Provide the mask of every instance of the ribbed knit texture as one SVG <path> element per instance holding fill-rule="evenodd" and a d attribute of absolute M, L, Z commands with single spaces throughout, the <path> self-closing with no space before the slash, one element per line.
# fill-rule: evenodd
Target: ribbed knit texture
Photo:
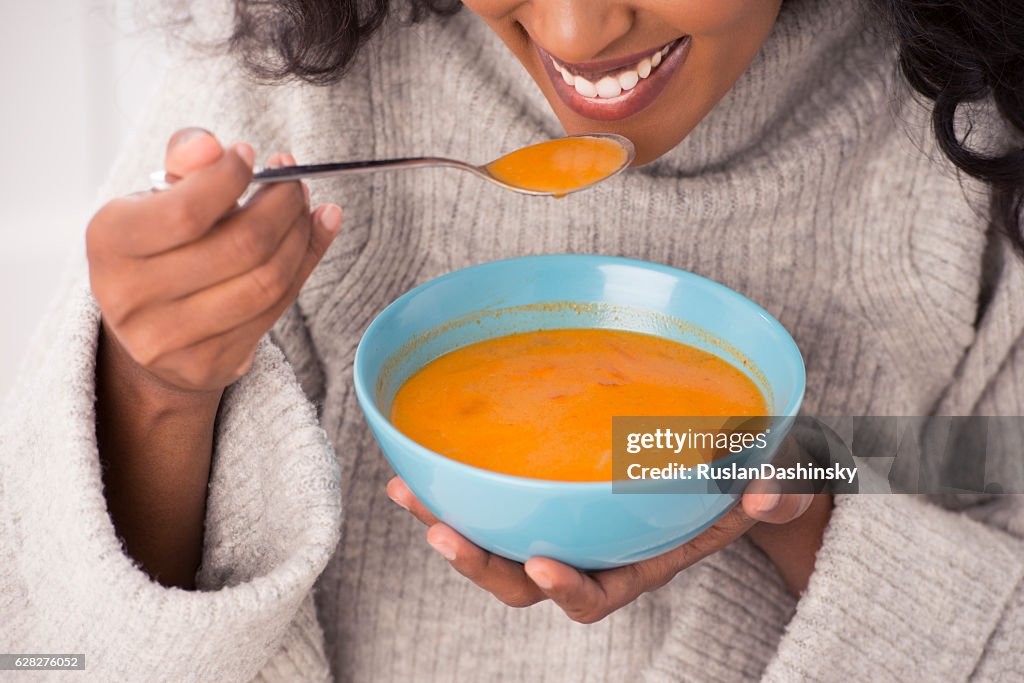
<path fill-rule="evenodd" d="M 164 589 L 149 581 L 120 550 L 102 498 L 93 423 L 93 372 L 98 316 L 81 267 L 36 343 L 0 430 L 0 617 L 5 651 L 84 651 L 90 668 L 80 680 L 174 681 L 317 680 L 392 682 L 419 681 L 883 681 L 1016 680 L 1024 669 L 1023 520 L 1020 497 L 948 499 L 956 513 L 915 497 L 839 497 L 810 586 L 799 602 L 788 594 L 767 559 L 741 540 L 594 626 L 575 625 L 550 603 L 513 611 L 466 581 L 425 544 L 422 527 L 387 499 L 383 488 L 391 474 L 361 417 L 350 382 L 357 339 L 375 314 L 409 287 L 450 270 L 495 258 L 546 252 L 605 253 L 649 259 L 694 271 L 729 285 L 764 305 L 793 333 L 809 368 L 806 410 L 813 414 L 1021 414 L 1024 409 L 1024 268 L 1007 254 L 999 270 L 983 273 L 984 198 L 970 182 L 962 187 L 930 140 L 926 113 L 897 85 L 891 49 L 860 12 L 858 0 L 789 0 L 765 48 L 731 93 L 683 143 L 652 165 L 560 202 L 512 195 L 458 171 L 419 171 L 313 183 L 313 201 L 336 200 L 346 211 L 344 230 L 244 379 L 228 391 L 218 429 L 200 593 Z M 531 79 L 483 23 L 465 11 L 452 19 L 405 28 L 389 25 L 368 45 L 345 80 L 330 88 L 251 86 L 228 60 L 195 57 L 174 71 L 137 141 L 120 162 L 105 197 L 138 189 L 161 159 L 165 137 L 181 125 L 207 126 L 224 140 L 249 139 L 262 155 L 289 149 L 303 162 L 437 153 L 480 162 L 562 132 Z M 196 14 L 204 31 L 213 34 L 229 3 L 213 0 Z M 979 295 L 986 280 L 994 293 L 979 311 Z"/>

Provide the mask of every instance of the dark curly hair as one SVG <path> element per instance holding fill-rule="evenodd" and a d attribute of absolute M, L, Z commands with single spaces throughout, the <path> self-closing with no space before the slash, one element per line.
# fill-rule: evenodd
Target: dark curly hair
<path fill-rule="evenodd" d="M 1005 235 L 1019 254 L 1024 255 L 1024 233 L 1021 228 L 1024 206 L 1024 146 L 1021 142 L 1024 131 L 1024 3 L 1017 0 L 872 0 L 885 13 L 899 49 L 899 67 L 909 84 L 919 93 L 932 101 L 932 124 L 938 144 L 948 158 L 964 173 L 988 183 L 992 189 L 991 210 L 992 227 Z M 992 102 L 1009 129 L 1011 141 L 1008 149 L 990 150 L 971 148 L 973 106 Z"/>
<path fill-rule="evenodd" d="M 259 79 L 272 82 L 297 79 L 318 85 L 326 85 L 336 81 L 343 75 L 361 46 L 384 22 L 392 11 L 392 0 L 234 0 L 235 14 L 234 30 L 229 40 L 229 47 L 241 56 L 246 67 Z M 448 15 L 455 13 L 461 6 L 461 0 L 404 0 L 401 10 L 404 19 L 410 23 L 418 21 L 431 14 Z"/>
<path fill-rule="evenodd" d="M 1024 233 L 1022 229 L 1024 202 L 1024 82 L 1024 3 L 1019 0 L 869 0 L 869 6 L 885 15 L 899 51 L 899 68 L 911 86 L 931 101 L 934 133 L 943 152 L 961 171 L 991 186 L 991 226 L 1006 236 L 1018 253 L 1024 256 Z M 359 48 L 393 11 L 391 0 L 235 0 L 235 25 L 229 46 L 241 56 L 249 70 L 262 80 L 276 81 L 296 78 L 315 84 L 329 84 L 342 76 Z M 993 102 L 1008 127 L 1012 142 L 1009 149 L 991 150 L 972 148 L 970 140 L 974 107 Z M 402 17 L 413 23 L 431 14 L 450 15 L 460 8 L 460 0 L 402 0 Z"/>

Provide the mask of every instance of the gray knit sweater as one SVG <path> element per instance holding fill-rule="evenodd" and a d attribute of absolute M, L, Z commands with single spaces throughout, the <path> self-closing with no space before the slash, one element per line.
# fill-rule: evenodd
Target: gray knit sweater
<path fill-rule="evenodd" d="M 656 163 L 562 202 L 516 196 L 459 173 L 440 170 L 316 182 L 313 200 L 341 202 L 347 213 L 342 233 L 244 377 L 226 392 L 218 424 L 199 592 L 164 588 L 151 581 L 123 552 L 105 507 L 94 430 L 94 364 L 99 318 L 80 259 L 41 333 L 7 406 L 0 435 L 0 651 L 85 652 L 88 671 L 67 678 L 104 681 L 605 681 L 1018 681 L 1024 669 L 1024 502 L 1018 497 L 948 499 L 947 508 L 912 496 L 840 496 L 808 589 L 799 602 L 788 594 L 770 563 L 746 541 L 737 542 L 596 625 L 575 625 L 550 603 L 513 611 L 457 575 L 426 545 L 420 525 L 386 498 L 383 485 L 391 475 L 357 408 L 351 381 L 352 352 L 371 317 L 404 290 L 447 271 L 500 257 L 550 252 L 617 254 L 658 261 L 713 277 L 761 303 L 792 332 L 809 368 L 806 410 L 815 414 L 1024 414 L 1024 268 L 1006 252 L 985 268 L 984 199 L 975 186 L 962 187 L 930 142 L 926 111 L 897 87 L 892 52 L 851 0 L 790 0 L 762 53 L 734 89 L 687 140 Z M 453 19 L 406 28 L 390 25 L 363 50 L 354 69 L 336 87 L 254 86 L 226 58 L 191 56 L 173 72 L 136 143 L 121 160 L 104 197 L 141 189 L 174 128 L 202 124 L 226 141 L 251 140 L 262 155 L 290 149 L 303 161 L 435 153 L 479 161 L 562 132 L 530 78 L 483 23 L 464 11 Z M 225 0 L 195 16 L 203 30 L 223 28 Z"/>

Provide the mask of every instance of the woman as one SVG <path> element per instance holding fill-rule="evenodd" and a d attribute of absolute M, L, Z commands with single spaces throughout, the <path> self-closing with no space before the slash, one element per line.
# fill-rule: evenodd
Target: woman
<path fill-rule="evenodd" d="M 1024 162 L 1008 139 L 1020 132 L 1023 15 L 1011 2 L 886 3 L 912 86 L 933 98 L 939 148 L 928 131 L 931 112 L 896 82 L 894 42 L 874 10 L 852 0 L 678 2 L 466 0 L 467 11 L 405 27 L 337 0 L 210 2 L 193 10 L 192 23 L 207 38 L 232 34 L 230 55 L 191 55 L 172 75 L 131 153 L 124 157 L 87 234 L 88 261 L 41 335 L 4 421 L 0 564 L 8 638 L 17 649 L 63 648 L 86 653 L 87 668 L 102 680 L 700 680 L 996 680 L 1024 669 L 1019 640 L 1024 624 L 1024 516 L 1018 496 L 961 498 L 938 505 L 910 497 L 783 498 L 751 495 L 710 532 L 679 550 L 628 569 L 588 577 L 541 557 L 522 566 L 488 555 L 430 517 L 378 456 L 351 391 L 350 361 L 360 334 L 375 313 L 415 283 L 472 263 L 519 254 L 567 251 L 628 255 L 686 268 L 723 282 L 760 302 L 793 332 L 808 365 L 807 413 L 852 415 L 1019 414 L 1024 407 L 1024 270 L 1016 256 Z M 258 152 L 274 163 L 435 153 L 480 161 L 562 132 L 621 132 L 637 142 L 641 169 L 559 203 L 517 196 L 449 171 L 394 174 L 263 189 L 236 209 Z M 954 118 L 960 103 L 992 95 L 1005 120 L 976 143 L 1010 151 L 981 158 L 959 144 Z M 182 179 L 167 193 L 130 195 L 160 158 L 160 137 L 175 129 L 164 166 Z M 937 149 L 991 186 L 958 179 Z M 424 545 L 419 524 L 386 500 L 388 496 L 430 527 Z M 255 85 L 252 71 L 286 83 Z"/>

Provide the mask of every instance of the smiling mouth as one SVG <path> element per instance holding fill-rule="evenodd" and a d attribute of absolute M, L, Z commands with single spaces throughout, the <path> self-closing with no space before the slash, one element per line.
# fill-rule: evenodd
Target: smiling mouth
<path fill-rule="evenodd" d="M 602 120 L 616 120 L 632 116 L 651 104 L 664 88 L 672 75 L 685 60 L 689 52 L 691 40 L 688 35 L 648 52 L 616 60 L 578 64 L 562 62 L 535 43 L 536 49 L 558 95 L 570 109 L 587 118 Z"/>

